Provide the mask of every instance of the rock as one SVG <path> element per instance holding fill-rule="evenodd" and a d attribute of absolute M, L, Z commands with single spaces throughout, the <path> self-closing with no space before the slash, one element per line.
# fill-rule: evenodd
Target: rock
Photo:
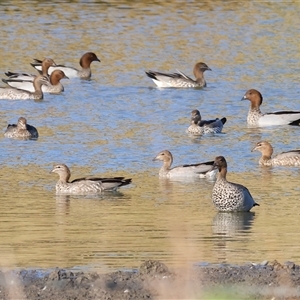
<path fill-rule="evenodd" d="M 160 276 L 165 276 L 170 274 L 168 267 L 165 264 L 158 261 L 151 260 L 147 260 L 149 261 L 146 261 L 141 265 L 139 269 L 139 273 L 143 275 Z"/>
<path fill-rule="evenodd" d="M 288 261 L 284 263 L 284 266 L 288 269 L 293 269 L 294 271 L 295 267 L 295 263 Z"/>

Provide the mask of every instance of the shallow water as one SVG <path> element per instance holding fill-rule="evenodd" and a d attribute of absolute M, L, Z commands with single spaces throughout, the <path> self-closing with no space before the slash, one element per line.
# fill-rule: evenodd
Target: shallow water
<path fill-rule="evenodd" d="M 28 123 L 38 128 L 41 137 L 36 141 L 20 141 L 1 138 L 1 160 L 0 265 L 14 267 L 61 267 L 86 266 L 104 271 L 137 267 L 144 259 L 159 259 L 170 265 L 180 265 L 205 261 L 215 263 L 236 263 L 277 259 L 281 261 L 291 260 L 299 263 L 298 247 L 300 240 L 299 229 L 299 170 L 295 168 L 279 168 L 267 169 L 258 167 L 259 153 L 250 153 L 254 144 L 263 139 L 270 141 L 277 152 L 298 148 L 299 127 L 283 127 L 256 129 L 247 128 L 246 119 L 249 103 L 240 100 L 248 88 L 259 89 L 264 97 L 263 112 L 281 109 L 299 110 L 299 69 L 300 55 L 298 43 L 300 3 L 262 2 L 241 3 L 209 1 L 205 3 L 174 1 L 170 5 L 164 1 L 148 2 L 64 2 L 9 1 L 0 3 L 1 44 L 0 69 L 3 77 L 6 70 L 35 73 L 29 64 L 33 58 L 51 57 L 58 63 L 78 66 L 79 57 L 85 52 L 93 50 L 102 61 L 92 63 L 92 81 L 64 80 L 65 92 L 59 96 L 46 94 L 44 101 L 0 101 L 0 123 L 2 130 L 22 116 L 28 118 Z M 174 165 L 211 160 L 218 155 L 225 155 L 229 165 L 229 179 L 247 186 L 260 206 L 254 208 L 251 214 L 218 214 L 211 203 L 212 182 L 201 180 L 190 182 L 174 182 L 157 179 L 160 164 L 151 160 L 162 149 L 168 149 L 174 154 Z M 56 162 L 66 163 L 71 169 L 74 178 L 85 175 L 120 176 L 133 177 L 133 184 L 122 189 L 118 193 L 89 198 L 77 197 L 56 197 L 54 191 L 57 175 L 48 173 Z M 209 86 L 202 90 L 157 89 L 143 71 L 150 69 L 172 72 L 178 69 L 191 76 L 193 66 L 196 61 L 204 61 L 214 71 L 204 73 Z M 192 109 L 200 109 L 203 118 L 227 117 L 224 134 L 193 139 L 185 134 Z"/>

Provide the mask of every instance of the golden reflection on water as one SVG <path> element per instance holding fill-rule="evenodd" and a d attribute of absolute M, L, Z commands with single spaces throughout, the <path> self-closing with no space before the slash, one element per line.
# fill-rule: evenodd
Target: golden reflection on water
<path fill-rule="evenodd" d="M 172 265 L 182 265 L 199 261 L 222 262 L 243 262 L 245 255 L 238 256 L 241 251 L 247 253 L 247 261 L 256 261 L 257 253 L 264 252 L 268 259 L 285 257 L 284 253 L 272 253 L 272 249 L 277 249 L 298 239 L 296 235 L 285 235 L 284 232 L 291 232 L 291 228 L 297 228 L 298 224 L 297 218 L 278 218 L 278 211 L 290 211 L 298 208 L 293 182 L 287 177 L 274 175 L 271 170 L 263 175 L 263 181 L 253 179 L 253 174 L 229 175 L 230 180 L 246 184 L 261 205 L 248 214 L 220 214 L 213 210 L 210 198 L 212 183 L 204 180 L 194 182 L 184 183 L 161 180 L 149 173 L 134 174 L 133 179 L 133 186 L 126 188 L 115 194 L 107 194 L 97 197 L 55 196 L 53 190 L 57 178 L 47 170 L 41 170 L 38 166 L 31 165 L 18 170 L 6 167 L 2 168 L 1 179 L 4 188 L 1 197 L 1 265 L 52 267 L 69 267 L 83 264 L 103 270 L 127 267 L 137 267 L 143 260 L 153 258 L 160 259 Z M 253 243 L 257 235 L 262 242 Z M 262 193 L 259 181 L 265 185 Z M 283 196 L 290 186 L 288 197 Z M 264 244 L 264 235 L 268 241 L 268 245 Z M 143 186 L 147 182 L 147 189 Z"/>
<path fill-rule="evenodd" d="M 134 109 L 140 119 L 134 121 L 134 127 L 126 126 L 128 121 L 121 114 L 118 120 L 111 120 L 109 115 L 101 116 L 103 106 L 107 105 L 105 91 L 101 91 L 89 107 L 83 96 L 79 104 L 74 102 L 71 82 L 65 82 L 65 95 L 59 96 L 59 104 L 66 108 L 62 111 L 55 106 L 46 106 L 50 98 L 31 110 L 40 120 L 40 139 L 35 143 L 45 143 L 44 151 L 69 145 L 65 154 L 72 162 L 72 178 L 94 174 L 94 170 L 101 170 L 101 165 L 112 164 L 111 171 L 100 176 L 124 176 L 133 178 L 133 184 L 117 193 L 85 198 L 55 196 L 54 189 L 57 178 L 55 174 L 49 174 L 52 165 L 62 159 L 61 152 L 57 151 L 45 160 L 23 166 L 22 151 L 28 151 L 27 144 L 17 144 L 9 157 L 2 157 L 1 179 L 0 248 L 0 265 L 24 267 L 67 267 L 87 265 L 101 270 L 138 267 L 144 259 L 160 259 L 170 265 L 177 266 L 201 261 L 242 263 L 259 259 L 298 259 L 293 247 L 299 244 L 299 206 L 298 171 L 291 168 L 266 169 L 258 167 L 258 154 L 247 154 L 248 161 L 256 161 L 252 170 L 240 171 L 238 163 L 249 164 L 247 160 L 229 158 L 230 165 L 228 179 L 246 185 L 261 206 L 254 208 L 251 214 L 218 214 L 211 204 L 212 183 L 202 180 L 191 182 L 175 182 L 157 179 L 159 165 L 151 162 L 155 150 L 164 141 L 156 140 L 157 123 L 150 125 L 142 123 L 152 105 Z M 93 77 L 91 82 L 83 83 L 88 98 L 89 84 L 114 87 L 144 86 L 144 70 L 150 68 L 174 71 L 178 68 L 191 76 L 194 62 L 202 59 L 213 69 L 218 68 L 222 74 L 206 74 L 213 93 L 220 84 L 219 75 L 225 75 L 226 84 L 233 83 L 238 93 L 248 85 L 260 84 L 266 80 L 265 67 L 287 54 L 285 47 L 278 51 L 283 33 L 292 49 L 297 49 L 295 36 L 289 35 L 289 28 L 294 28 L 300 2 L 288 2 L 295 8 L 282 13 L 284 4 L 276 3 L 207 1 L 187 3 L 162 1 L 154 4 L 150 1 L 125 1 L 121 4 L 110 4 L 62 3 L 50 5 L 41 1 L 36 5 L 23 1 L 10 1 L 0 13 L 0 27 L 10 29 L 1 31 L 1 52 L 0 71 L 13 70 L 32 72 L 31 59 L 52 56 L 57 63 L 67 63 L 76 67 L 81 54 L 88 50 L 96 52 L 102 61 L 100 65 L 92 65 Z M 264 137 L 271 129 L 244 129 L 230 115 L 224 136 L 208 139 L 195 140 L 193 145 L 205 150 L 210 145 L 222 146 L 226 149 L 237 143 L 246 143 L 251 135 L 253 145 Z M 127 154 L 135 169 L 126 171 L 116 157 L 125 140 L 142 147 L 144 134 L 154 146 L 143 157 L 147 162 L 142 164 L 132 153 Z M 68 117 L 68 108 L 73 105 L 95 116 L 92 123 L 78 123 Z M 80 146 L 93 155 L 92 163 L 84 167 L 76 165 L 77 152 L 73 149 Z M 290 132 L 271 130 L 282 143 L 289 144 L 296 138 Z M 275 24 L 279 17 L 284 19 L 284 28 L 281 32 L 264 20 L 272 13 Z M 173 98 L 166 95 L 157 110 L 168 112 L 172 109 Z M 167 133 L 174 141 L 168 142 L 176 149 L 183 133 L 169 129 Z M 129 99 L 142 97 L 145 90 L 141 89 L 141 95 L 115 95 L 116 106 L 123 96 L 129 106 L 143 101 L 131 103 Z M 93 126 L 102 119 L 108 119 L 113 125 L 108 132 Z M 179 111 L 172 121 L 183 126 L 188 119 L 184 117 L 185 111 Z M 0 112 L 1 128 L 5 128 L 10 110 Z M 195 105 L 202 105 L 207 96 L 190 96 Z M 234 96 L 222 94 L 216 101 L 229 102 Z M 274 109 L 271 99 L 266 98 L 265 111 Z M 27 111 L 18 105 L 13 113 L 21 115 Z M 280 76 L 270 74 L 266 79 L 281 82 Z M 243 129 L 243 133 L 236 141 L 231 134 Z M 109 152 L 111 140 L 116 144 L 116 153 Z M 233 150 L 237 158 L 241 152 L 248 153 L 246 148 Z M 232 18 L 219 18 L 224 12 L 232 12 Z M 294 60 L 300 61 L 300 51 L 292 53 Z M 270 39 L 260 37 L 260 32 L 269 32 Z M 245 48 L 240 37 L 246 35 L 248 43 Z M 289 71 L 284 75 L 292 80 L 296 75 Z M 176 155 L 176 162 L 185 157 L 183 153 Z M 243 65 L 249 61 L 253 62 L 245 71 Z M 232 34 L 227 34 L 224 28 L 235 30 Z M 89 140 L 81 145 L 82 138 L 89 136 Z M 2 138 L 3 148 L 10 143 Z M 34 156 L 34 143 L 29 149 Z M 98 148 L 107 155 L 103 159 Z M 200 31 L 195 26 L 204 23 Z M 243 102 L 245 113 L 249 105 Z M 42 122 L 51 117 L 49 123 Z M 140 169 L 141 164 L 149 167 Z M 41 27 L 32 26 L 41 23 Z"/>

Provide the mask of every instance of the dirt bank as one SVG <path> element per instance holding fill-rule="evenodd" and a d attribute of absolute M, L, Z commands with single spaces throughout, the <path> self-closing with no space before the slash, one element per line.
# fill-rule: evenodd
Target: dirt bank
<path fill-rule="evenodd" d="M 120 271 L 107 274 L 101 274 L 90 272 L 83 272 L 73 271 L 69 269 L 41 270 L 0 271 L 0 299 L 45 299 L 49 300 L 84 299 L 129 299 L 133 300 L 148 299 L 274 299 L 300 299 L 300 267 L 291 262 L 281 264 L 275 261 L 270 263 L 266 261 L 260 264 L 250 264 L 241 266 L 225 265 L 214 265 L 196 266 L 191 269 L 179 269 L 169 270 L 163 263 L 156 261 L 145 261 L 136 272 L 126 272 Z"/>

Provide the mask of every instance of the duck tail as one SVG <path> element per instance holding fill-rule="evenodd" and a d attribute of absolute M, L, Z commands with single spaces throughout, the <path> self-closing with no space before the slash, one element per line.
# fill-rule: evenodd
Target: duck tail
<path fill-rule="evenodd" d="M 300 126 L 300 119 L 294 121 L 290 123 L 289 124 L 289 125 L 296 126 Z"/>
<path fill-rule="evenodd" d="M 227 120 L 226 117 L 223 117 L 221 120 L 221 121 L 223 124 L 224 125 L 225 124 Z"/>

